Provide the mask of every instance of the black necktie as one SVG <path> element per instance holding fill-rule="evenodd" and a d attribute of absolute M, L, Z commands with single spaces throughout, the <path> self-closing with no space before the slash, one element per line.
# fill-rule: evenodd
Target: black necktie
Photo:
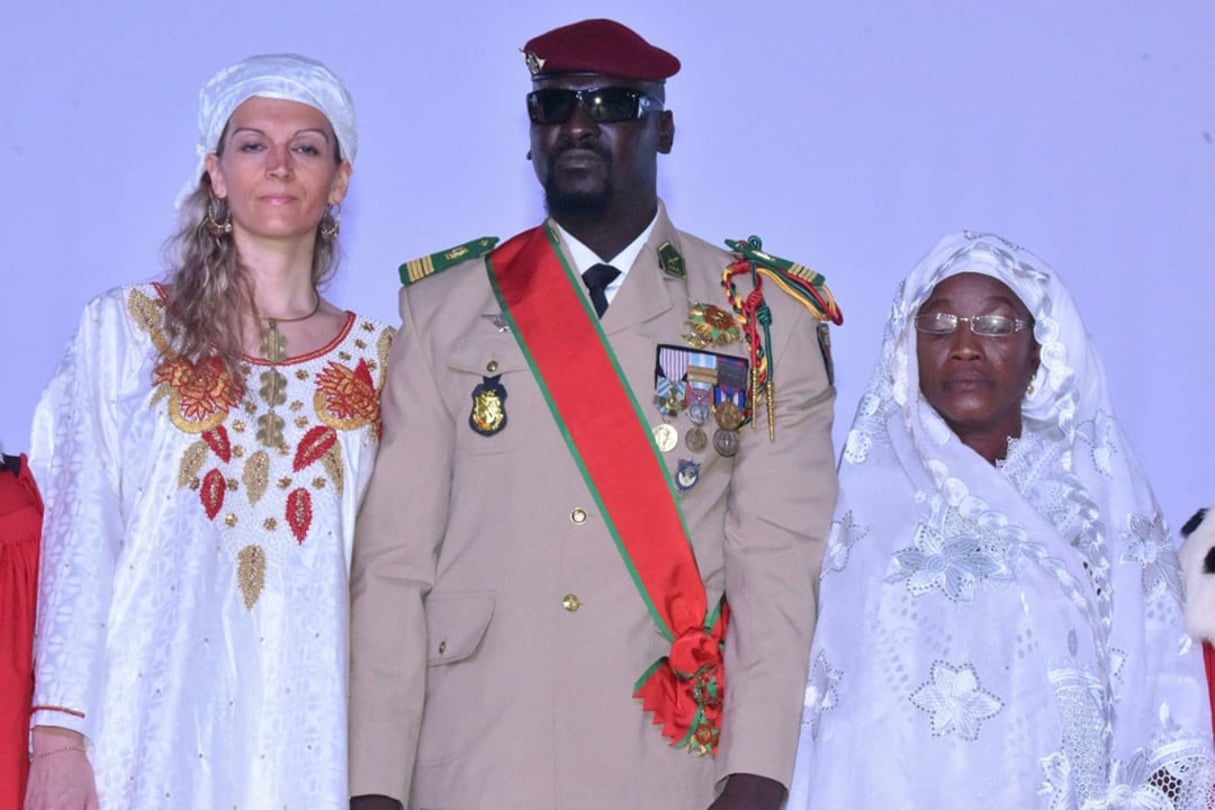
<path fill-rule="evenodd" d="M 582 274 L 582 278 L 587 286 L 591 300 L 594 306 L 597 316 L 601 318 L 608 307 L 608 303 L 605 292 L 608 285 L 620 275 L 620 271 L 610 265 L 601 263 L 594 265 Z"/>

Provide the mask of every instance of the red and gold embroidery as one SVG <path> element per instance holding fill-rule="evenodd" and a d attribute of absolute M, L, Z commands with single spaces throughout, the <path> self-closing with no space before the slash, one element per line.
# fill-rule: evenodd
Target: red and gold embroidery
<path fill-rule="evenodd" d="M 179 356 L 162 362 L 154 371 L 152 383 L 156 388 L 156 401 L 167 394 L 169 401 L 169 416 L 177 427 L 184 432 L 196 434 L 208 431 L 222 424 L 231 408 L 237 404 L 234 387 L 223 368 L 222 362 L 217 357 L 208 357 L 195 364 Z"/>
<path fill-rule="evenodd" d="M 319 459 L 337 443 L 337 433 L 333 428 L 324 426 L 315 426 L 306 433 L 297 447 L 293 462 L 293 472 L 299 472 Z"/>
<path fill-rule="evenodd" d="M 232 455 L 232 448 L 230 443 L 228 433 L 222 424 L 217 427 L 202 434 L 202 439 L 213 452 L 225 463 L 230 463 Z"/>
<path fill-rule="evenodd" d="M 306 363 L 323 355 L 300 359 L 295 369 L 286 372 L 304 389 L 288 393 L 289 378 L 273 369 L 259 377 L 263 389 L 241 397 L 215 357 L 195 363 L 179 358 L 164 361 L 153 371 L 150 407 L 166 401 L 167 415 L 181 432 L 198 437 L 183 451 L 177 472 L 178 486 L 195 492 L 204 514 L 223 528 L 225 545 L 238 540 L 232 530 L 257 528 L 261 538 L 252 543 L 242 537 L 235 547 L 236 581 L 246 608 L 253 609 L 265 588 L 270 560 L 278 560 L 284 543 L 304 544 L 313 525 L 315 498 L 343 497 L 345 482 L 345 460 L 338 430 L 370 429 L 373 439 L 379 439 L 378 395 L 393 332 L 365 321 L 358 324 L 367 333 L 379 329 L 373 358 L 364 341 L 352 340 L 332 355 L 352 362 L 346 365 L 332 360 L 314 374 Z M 169 345 L 162 327 L 164 301 L 135 289 L 128 297 L 128 310 L 136 325 L 149 335 L 158 352 L 165 355 Z M 288 423 L 274 413 L 274 406 L 287 403 L 292 415 Z M 307 414 L 307 380 L 316 380 L 311 393 L 316 415 Z M 299 431 L 294 453 L 283 434 L 289 427 Z M 254 423 L 257 437 L 268 449 L 257 447 L 250 422 Z M 256 374 L 249 364 L 241 368 L 246 377 Z M 282 494 L 267 498 L 273 483 Z M 365 357 L 345 349 L 349 345 L 357 346 Z M 314 468 L 297 481 L 294 475 Z"/>
<path fill-rule="evenodd" d="M 199 493 L 199 497 L 208 518 L 214 520 L 223 506 L 226 490 L 226 484 L 223 474 L 217 469 L 212 469 L 204 476 Z"/>
<path fill-rule="evenodd" d="M 378 425 L 379 417 L 379 405 L 376 387 L 366 360 L 360 359 L 354 370 L 333 361 L 316 377 L 317 387 L 314 404 L 318 417 L 330 427 L 345 430 L 355 430 L 369 424 Z"/>
<path fill-rule="evenodd" d="M 305 539 L 312 520 L 312 510 L 311 495 L 307 489 L 298 488 L 289 493 L 287 499 L 285 517 L 297 542 L 301 545 Z"/>

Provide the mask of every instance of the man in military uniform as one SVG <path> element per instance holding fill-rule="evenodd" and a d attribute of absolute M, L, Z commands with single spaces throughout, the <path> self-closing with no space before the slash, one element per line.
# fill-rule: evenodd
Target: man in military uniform
<path fill-rule="evenodd" d="M 839 316 L 817 274 L 762 252 L 756 240 L 727 252 L 674 228 L 656 194 L 657 155 L 670 152 L 676 132 L 663 87 L 680 62 L 617 22 L 591 19 L 542 34 L 523 48 L 532 75 L 530 156 L 547 201 L 547 222 L 488 252 L 497 240 L 482 240 L 402 266 L 401 329 L 394 344 L 382 406 L 384 431 L 379 460 L 360 519 L 352 566 L 351 807 L 484 810 L 600 808 L 777 809 L 789 784 L 798 735 L 822 546 L 837 493 L 830 434 L 834 393 L 819 319 Z"/>

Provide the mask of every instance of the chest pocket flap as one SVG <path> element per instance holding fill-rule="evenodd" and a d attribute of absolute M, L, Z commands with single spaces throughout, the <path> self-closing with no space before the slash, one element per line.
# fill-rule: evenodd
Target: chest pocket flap
<path fill-rule="evenodd" d="M 428 597 L 426 604 L 426 618 L 428 637 L 428 664 L 432 666 L 451 664 L 467 659 L 476 651 L 491 621 L 494 610 L 494 594 L 490 590 L 477 592 L 457 593 Z"/>
<path fill-rule="evenodd" d="M 513 336 L 508 333 L 501 333 L 492 337 L 465 340 L 453 345 L 446 359 L 447 366 L 455 371 L 484 376 L 492 376 L 525 370 L 529 368 Z"/>

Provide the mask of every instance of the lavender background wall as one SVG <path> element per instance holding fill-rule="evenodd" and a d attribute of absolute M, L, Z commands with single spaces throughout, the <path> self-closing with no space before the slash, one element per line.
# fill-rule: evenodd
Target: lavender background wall
<path fill-rule="evenodd" d="M 834 335 L 839 391 L 837 439 L 843 436 L 877 354 L 882 325 L 895 284 L 944 232 L 964 227 L 995 231 L 1038 252 L 1068 279 L 1106 360 L 1115 402 L 1174 528 L 1198 506 L 1215 501 L 1215 427 L 1211 419 L 1215 230 L 1215 3 L 1210 0 L 1025 0 L 1021 2 L 854 0 L 850 3 L 651 0 L 409 3 L 386 0 L 140 3 L 46 0 L 5 6 L 0 64 L 0 231 L 5 249 L 0 274 L 0 436 L 9 452 L 24 449 L 33 408 L 87 299 L 110 286 L 160 275 L 162 242 L 173 226 L 172 201 L 194 166 L 196 89 L 214 69 L 254 52 L 297 51 L 326 60 L 353 88 L 361 120 L 361 151 L 343 221 L 344 267 L 328 295 L 342 305 L 395 321 L 396 267 L 401 261 L 486 234 L 510 235 L 542 217 L 541 198 L 526 160 L 527 123 L 522 100 L 529 80 L 516 49 L 539 31 L 587 16 L 615 16 L 682 58 L 685 69 L 668 84 L 678 129 L 674 153 L 662 159 L 663 195 L 677 224 L 713 240 L 759 233 L 770 250 L 824 271 L 846 312 L 847 324 Z"/>

